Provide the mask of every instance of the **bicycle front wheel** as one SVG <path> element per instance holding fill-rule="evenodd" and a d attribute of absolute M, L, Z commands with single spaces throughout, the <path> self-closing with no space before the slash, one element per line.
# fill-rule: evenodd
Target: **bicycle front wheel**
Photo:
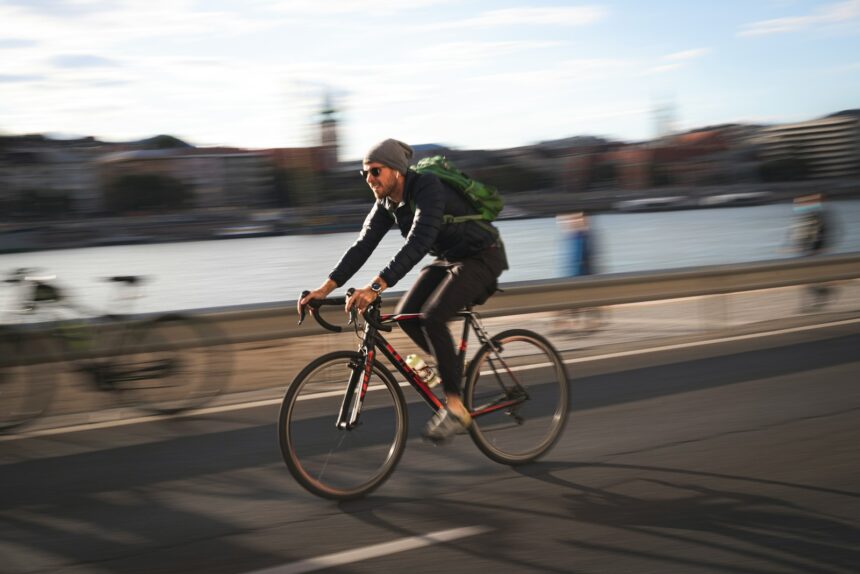
<path fill-rule="evenodd" d="M 225 342 L 213 325 L 201 320 L 178 314 L 164 316 L 127 328 L 119 334 L 119 352 L 108 360 L 103 376 L 111 388 L 122 393 L 129 403 L 141 409 L 160 414 L 170 414 L 201 407 L 222 392 L 231 371 L 231 354 Z"/>
<path fill-rule="evenodd" d="M 482 346 L 470 363 L 464 388 L 465 404 L 473 414 L 473 423 L 470 428 L 470 433 L 478 448 L 491 459 L 504 464 L 513 465 L 527 463 L 546 453 L 561 436 L 568 415 L 569 393 L 567 374 L 562 358 L 548 340 L 529 330 L 513 329 L 501 333 L 492 338 L 492 342 Z"/>
<path fill-rule="evenodd" d="M 297 482 L 310 492 L 325 498 L 344 500 L 362 497 L 381 485 L 393 471 L 404 449 L 407 436 L 407 412 L 402 391 L 389 371 L 374 360 L 367 392 L 364 396 L 358 425 L 348 429 L 338 427 L 336 423 L 353 371 L 362 369 L 361 355 L 357 352 L 339 351 L 322 356 L 311 363 L 300 372 L 287 389 L 280 412 L 278 433 L 284 461 Z M 355 400 L 359 400 L 360 388 L 355 393 Z"/>

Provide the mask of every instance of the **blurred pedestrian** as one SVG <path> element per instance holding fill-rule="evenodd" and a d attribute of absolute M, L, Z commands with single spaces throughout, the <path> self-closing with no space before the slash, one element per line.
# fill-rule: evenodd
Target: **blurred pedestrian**
<path fill-rule="evenodd" d="M 823 194 L 817 193 L 808 195 L 796 197 L 794 201 L 794 216 L 789 239 L 792 251 L 801 256 L 809 257 L 823 254 L 831 247 L 833 234 L 832 218 L 828 214 L 823 202 Z M 807 296 L 801 307 L 802 311 L 822 309 L 832 296 L 832 286 L 822 283 L 809 285 L 806 290 Z"/>
<path fill-rule="evenodd" d="M 562 264 L 564 277 L 582 277 L 592 275 L 595 271 L 595 243 L 588 216 L 582 211 L 557 216 L 557 222 L 563 232 L 562 253 Z M 602 309 L 594 307 L 588 308 L 578 307 L 560 314 L 556 321 L 556 330 L 572 330 L 584 333 L 590 333 L 596 330 L 602 323 Z"/>
<path fill-rule="evenodd" d="M 592 271 L 592 251 L 589 222 L 584 212 L 577 212 L 558 216 L 557 220 L 564 234 L 565 251 L 564 262 L 564 275 L 568 277 L 591 275 Z"/>

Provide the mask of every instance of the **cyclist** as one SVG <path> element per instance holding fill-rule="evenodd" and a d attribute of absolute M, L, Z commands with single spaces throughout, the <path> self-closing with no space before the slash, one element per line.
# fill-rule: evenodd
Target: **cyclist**
<path fill-rule="evenodd" d="M 394 139 L 386 139 L 371 147 L 364 158 L 361 173 L 376 198 L 357 239 L 347 250 L 323 284 L 298 302 L 299 309 L 313 299 L 323 299 L 347 281 L 360 269 L 391 227 L 396 224 L 406 242 L 366 287 L 356 289 L 346 303 L 347 312 L 354 307 L 362 313 L 383 291 L 392 287 L 429 253 L 436 258 L 422 269 L 411 289 L 400 300 L 396 313 L 421 313 L 421 319 L 399 322 L 405 332 L 421 349 L 435 357 L 447 404 L 424 427 L 424 437 L 440 443 L 471 425 L 471 419 L 460 397 L 461 370 L 447 322 L 466 306 L 484 300 L 496 290 L 498 277 L 508 266 L 503 246 L 497 229 L 489 224 L 476 222 L 446 223 L 442 215 L 464 215 L 477 213 L 460 193 L 430 174 L 419 174 L 407 168 L 414 152 L 409 145 Z"/>

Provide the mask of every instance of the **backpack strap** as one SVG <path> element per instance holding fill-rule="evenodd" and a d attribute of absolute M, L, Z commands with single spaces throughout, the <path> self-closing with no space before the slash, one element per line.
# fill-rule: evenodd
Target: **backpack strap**
<path fill-rule="evenodd" d="M 499 230 L 485 220 L 482 214 L 471 214 L 455 216 L 450 214 L 443 214 L 442 219 L 444 224 L 452 224 L 463 223 L 473 221 L 492 234 L 497 240 L 500 236 Z M 415 205 L 414 198 L 410 198 L 410 207 L 414 215 L 415 212 Z M 389 213 L 393 219 L 393 214 Z"/>

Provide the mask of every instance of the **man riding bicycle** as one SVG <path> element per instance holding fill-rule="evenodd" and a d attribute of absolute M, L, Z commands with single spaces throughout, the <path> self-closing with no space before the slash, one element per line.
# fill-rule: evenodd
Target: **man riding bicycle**
<path fill-rule="evenodd" d="M 429 252 L 437 259 L 423 268 L 411 289 L 401 298 L 396 313 L 421 314 L 421 318 L 399 322 L 405 332 L 421 349 L 435 357 L 446 398 L 446 407 L 433 416 L 424 429 L 424 437 L 434 441 L 443 441 L 469 427 L 471 419 L 460 397 L 461 368 L 447 323 L 463 308 L 483 300 L 496 290 L 499 275 L 508 268 L 503 246 L 497 229 L 486 222 L 467 221 L 455 223 L 444 222 L 443 215 L 459 216 L 477 213 L 463 195 L 431 174 L 420 174 L 408 168 L 414 152 L 409 145 L 394 139 L 387 139 L 371 147 L 365 156 L 361 172 L 376 199 L 355 242 L 345 253 L 323 284 L 298 301 L 299 310 L 313 299 L 323 299 L 351 278 L 363 265 L 391 227 L 396 224 L 406 242 L 367 286 L 356 290 L 346 301 L 346 311 L 356 308 L 361 313 L 385 290 L 392 287 Z"/>

